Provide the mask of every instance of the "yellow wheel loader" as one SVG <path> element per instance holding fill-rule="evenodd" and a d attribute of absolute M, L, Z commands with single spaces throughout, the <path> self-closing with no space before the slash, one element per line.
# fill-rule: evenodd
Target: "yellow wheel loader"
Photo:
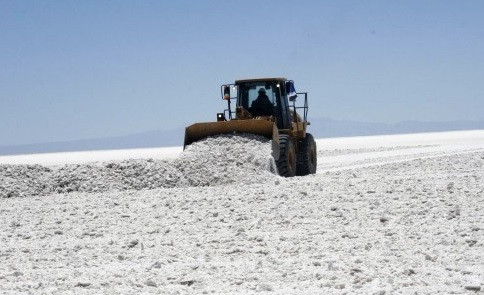
<path fill-rule="evenodd" d="M 312 135 L 306 132 L 308 126 L 307 115 L 308 111 L 307 92 L 296 93 L 293 81 L 285 78 L 263 78 L 259 79 L 252 79 L 238 80 L 231 84 L 221 85 L 222 98 L 227 101 L 228 107 L 223 113 L 217 113 L 217 122 L 196 123 L 186 128 L 184 143 L 184 148 L 194 142 L 207 137 L 221 134 L 244 133 L 250 133 L 264 136 L 272 140 L 272 155 L 276 162 L 279 174 L 284 177 L 301 176 L 316 173 L 317 163 L 317 153 L 316 144 Z M 298 97 L 303 97 L 303 106 L 296 106 L 295 101 Z M 235 101 L 235 112 L 232 108 L 232 101 Z"/>

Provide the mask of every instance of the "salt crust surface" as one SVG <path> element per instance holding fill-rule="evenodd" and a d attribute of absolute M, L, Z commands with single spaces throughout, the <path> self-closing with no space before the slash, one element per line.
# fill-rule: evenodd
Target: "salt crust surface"
<path fill-rule="evenodd" d="M 352 167 L 338 162 L 337 170 L 321 170 L 315 175 L 285 179 L 271 173 L 266 159 L 270 149 L 267 142 L 253 143 L 253 139 L 244 138 L 257 156 L 244 163 L 229 167 L 232 172 L 240 168 L 240 175 L 223 174 L 224 168 L 213 169 L 204 167 L 218 164 L 207 161 L 196 169 L 216 170 L 226 182 L 212 185 L 213 175 L 207 175 L 208 184 L 200 180 L 201 185 L 177 182 L 172 187 L 138 190 L 108 187 L 99 192 L 79 192 L 39 195 L 25 193 L 22 197 L 0 198 L 0 294 L 38 293 L 69 294 L 421 294 L 469 294 L 482 293 L 484 276 L 484 150 L 449 155 L 441 154 L 420 158 L 403 156 L 393 163 L 374 158 L 367 167 Z M 215 143 L 207 142 L 197 148 L 214 151 L 225 144 L 226 137 Z M 200 156 L 187 150 L 187 157 L 201 162 Z M 246 173 L 256 173 L 260 178 L 245 178 Z M 181 178 L 186 179 L 191 172 L 184 170 Z M 379 153 L 377 147 L 370 152 Z M 3 176 L 0 184 L 5 187 Z"/>

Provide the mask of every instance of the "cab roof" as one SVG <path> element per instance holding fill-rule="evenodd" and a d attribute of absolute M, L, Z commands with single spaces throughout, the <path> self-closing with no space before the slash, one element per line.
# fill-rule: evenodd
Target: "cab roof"
<path fill-rule="evenodd" d="M 274 78 L 259 78 L 245 79 L 237 80 L 236 79 L 235 84 L 239 84 L 249 82 L 280 82 L 287 81 L 287 79 L 282 77 L 277 78 L 273 77 Z"/>

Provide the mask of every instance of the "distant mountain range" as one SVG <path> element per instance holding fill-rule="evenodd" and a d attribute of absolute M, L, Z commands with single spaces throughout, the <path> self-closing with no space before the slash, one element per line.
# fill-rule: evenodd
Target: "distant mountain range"
<path fill-rule="evenodd" d="M 141 148 L 168 146 L 178 146 L 183 145 L 184 131 L 184 127 L 167 130 L 158 130 L 123 136 L 99 138 L 79 140 L 56 142 L 39 143 L 23 145 L 0 146 L 0 155 L 7 155 L 40 153 L 74 151 Z M 317 138 L 359 136 L 413 133 L 453 131 L 462 130 L 473 130 L 484 129 L 484 121 L 467 121 L 433 122 L 405 121 L 392 124 L 386 123 L 362 122 L 352 121 L 336 120 L 328 118 L 315 118 L 310 120 L 311 124 L 308 130 Z"/>

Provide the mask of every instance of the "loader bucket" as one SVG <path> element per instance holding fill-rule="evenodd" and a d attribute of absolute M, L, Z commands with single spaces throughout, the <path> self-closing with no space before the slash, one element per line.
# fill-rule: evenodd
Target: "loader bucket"
<path fill-rule="evenodd" d="M 184 148 L 192 143 L 207 137 L 221 134 L 242 133 L 250 133 L 264 136 L 269 139 L 273 140 L 273 144 L 278 144 L 278 130 L 274 122 L 263 120 L 233 120 L 229 121 L 212 122 L 202 123 L 197 123 L 187 127 L 185 133 Z"/>

